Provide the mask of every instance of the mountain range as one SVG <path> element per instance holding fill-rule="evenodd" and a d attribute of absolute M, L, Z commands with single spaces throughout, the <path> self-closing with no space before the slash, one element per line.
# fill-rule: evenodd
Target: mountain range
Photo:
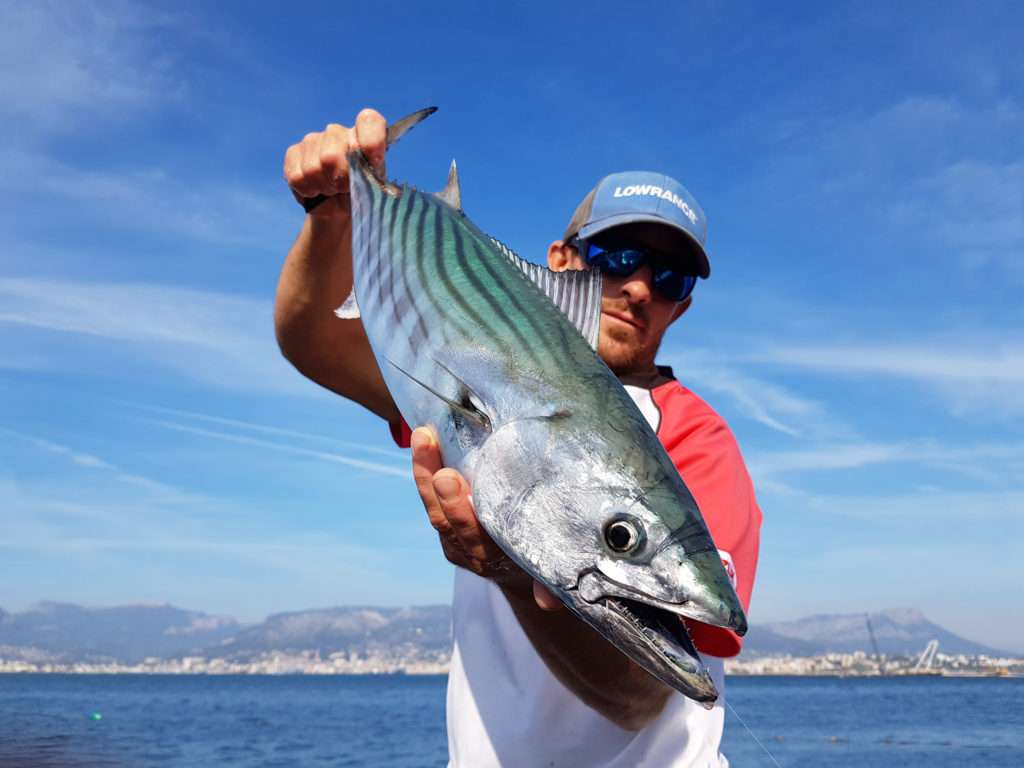
<path fill-rule="evenodd" d="M 874 653 L 871 635 L 872 630 L 878 652 L 889 656 L 918 655 L 931 639 L 938 640 L 940 653 L 953 654 L 1000 656 L 1014 656 L 1015 654 L 964 638 L 930 621 L 917 609 L 901 608 L 872 613 L 815 615 L 791 621 L 752 625 L 745 639 L 745 654 L 808 656 L 831 652 L 848 653 L 859 651 Z"/>
<path fill-rule="evenodd" d="M 95 662 L 137 663 L 148 657 L 175 658 L 192 655 L 246 662 L 272 651 L 294 652 L 315 651 L 325 655 L 339 652 L 364 657 L 372 655 L 411 660 L 444 658 L 450 649 L 450 606 L 442 605 L 397 608 L 358 606 L 328 608 L 275 614 L 258 624 L 244 625 L 234 619 L 165 605 L 146 605 L 94 608 L 47 602 L 18 613 L 0 611 L 0 659 L 58 663 Z M 744 656 L 777 655 L 811 656 L 829 652 L 873 652 L 865 614 L 815 615 L 794 621 L 752 625 L 745 641 Z M 932 639 L 938 639 L 940 653 L 1007 656 L 1015 655 L 965 639 L 928 620 L 918 610 L 900 609 L 869 614 L 879 652 L 889 655 L 915 655 Z"/>

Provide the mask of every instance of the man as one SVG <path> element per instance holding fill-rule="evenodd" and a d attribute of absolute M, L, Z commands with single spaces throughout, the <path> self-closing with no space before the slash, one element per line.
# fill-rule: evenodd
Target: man
<path fill-rule="evenodd" d="M 618 651 L 503 556 L 474 517 L 467 481 L 455 471 L 442 468 L 437 441 L 428 428 L 410 432 L 387 390 L 359 320 L 337 320 L 332 311 L 345 300 L 352 287 L 351 229 L 346 152 L 357 147 L 383 173 L 386 125 L 381 114 L 364 109 L 351 129 L 334 124 L 287 149 L 283 173 L 299 202 L 323 195 L 328 199 L 311 210 L 281 272 L 274 320 L 282 352 L 304 375 L 380 415 L 388 423 L 397 442 L 412 446 L 415 482 L 447 558 L 457 566 L 453 608 L 454 645 L 448 695 L 448 734 L 453 766 L 700 766 L 726 764 L 719 751 L 724 715 L 721 698 L 711 711 L 667 688 Z M 704 213 L 681 184 L 661 174 L 631 173 L 608 176 L 581 202 L 563 238 L 550 244 L 546 260 L 553 270 L 600 267 L 605 275 L 599 354 L 620 379 L 662 441 L 698 503 L 746 608 L 755 576 L 761 516 L 740 453 L 727 426 L 706 404 L 675 381 L 670 370 L 655 365 L 655 356 L 666 329 L 689 309 L 696 278 L 709 276 Z M 724 690 L 722 657 L 738 654 L 741 640 L 728 630 L 689 623 L 692 636 L 719 688 Z"/>

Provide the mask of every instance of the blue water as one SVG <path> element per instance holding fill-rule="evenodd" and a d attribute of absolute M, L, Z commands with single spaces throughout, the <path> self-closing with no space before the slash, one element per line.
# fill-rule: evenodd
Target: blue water
<path fill-rule="evenodd" d="M 267 677 L 0 675 L 0 768 L 105 768 L 185 766 L 394 766 L 398 768 L 445 765 L 444 677 Z M 961 679 L 939 678 L 856 679 L 763 677 L 729 679 L 730 703 L 764 745 L 785 768 L 845 766 L 863 768 L 902 766 L 939 768 L 968 765 L 998 768 L 1024 766 L 1024 679 Z M 735 766 L 771 766 L 771 761 L 730 711 L 727 720 L 723 750 Z"/>

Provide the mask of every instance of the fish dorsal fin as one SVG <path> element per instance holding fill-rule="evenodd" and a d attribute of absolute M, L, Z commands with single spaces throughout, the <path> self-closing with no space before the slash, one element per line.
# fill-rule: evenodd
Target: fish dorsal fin
<path fill-rule="evenodd" d="M 509 247 L 492 237 L 491 241 L 507 258 L 538 286 L 543 293 L 556 305 L 584 337 L 596 352 L 600 328 L 602 289 L 601 273 L 599 269 L 554 271 L 546 267 L 532 263 L 520 257 Z"/>
<path fill-rule="evenodd" d="M 437 197 L 457 211 L 462 212 L 460 185 L 457 170 L 456 162 L 453 158 L 450 168 L 446 184 L 444 188 L 439 192 L 435 193 Z"/>

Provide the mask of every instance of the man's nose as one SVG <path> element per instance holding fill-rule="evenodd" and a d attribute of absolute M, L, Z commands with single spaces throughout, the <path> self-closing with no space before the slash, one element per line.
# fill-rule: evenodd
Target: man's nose
<path fill-rule="evenodd" d="M 621 289 L 622 296 L 633 304 L 645 304 L 650 302 L 652 297 L 652 272 L 649 266 L 645 265 L 624 280 Z"/>

